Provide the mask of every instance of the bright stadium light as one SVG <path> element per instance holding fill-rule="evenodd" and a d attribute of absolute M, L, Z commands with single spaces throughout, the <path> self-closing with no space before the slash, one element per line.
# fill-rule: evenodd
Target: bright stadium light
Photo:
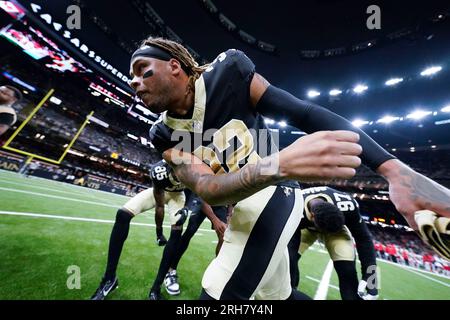
<path fill-rule="evenodd" d="M 138 136 L 137 138 L 135 135 L 128 133 L 127 132 L 127 136 L 132 139 L 134 140 L 138 140 Z"/>
<path fill-rule="evenodd" d="M 354 92 L 359 94 L 367 90 L 369 88 L 365 85 L 360 84 L 356 85 L 353 89 Z"/>
<path fill-rule="evenodd" d="M 447 112 L 445 113 L 450 112 L 450 105 L 446 106 L 441 109 L 441 112 Z"/>
<path fill-rule="evenodd" d="M 313 98 L 319 96 L 320 96 L 320 92 L 319 92 L 315 90 L 310 90 L 307 92 L 307 96 L 310 98 Z"/>
<path fill-rule="evenodd" d="M 411 119 L 418 120 L 423 118 L 428 115 L 432 114 L 432 112 L 431 111 L 417 110 L 407 115 L 406 118 Z"/>
<path fill-rule="evenodd" d="M 284 121 L 280 121 L 279 123 L 278 121 L 278 125 L 281 127 L 286 127 L 287 125 L 288 124 Z"/>
<path fill-rule="evenodd" d="M 266 124 L 275 124 L 275 120 L 269 118 L 265 118 L 264 121 Z"/>
<path fill-rule="evenodd" d="M 388 80 L 384 83 L 386 84 L 384 85 L 391 86 L 395 85 L 403 81 L 403 78 L 393 78 Z"/>
<path fill-rule="evenodd" d="M 428 68 L 427 68 L 423 70 L 420 74 L 422 76 L 430 76 L 437 73 L 438 72 L 442 70 L 442 67 L 440 66 L 433 66 Z"/>
<path fill-rule="evenodd" d="M 329 91 L 329 95 L 334 96 L 340 95 L 342 92 L 341 90 L 337 89 L 333 89 Z"/>
<path fill-rule="evenodd" d="M 389 116 L 385 116 L 376 121 L 378 123 L 383 123 L 388 124 L 392 122 L 400 119 L 399 117 L 395 117 L 391 116 L 387 115 Z"/>
<path fill-rule="evenodd" d="M 60 105 L 62 103 L 62 102 L 63 101 L 58 98 L 53 96 L 51 97 L 50 98 L 50 102 L 55 103 L 53 104 Z"/>
<path fill-rule="evenodd" d="M 353 126 L 358 127 L 358 128 L 363 126 L 369 123 L 369 121 L 358 119 L 354 119 L 356 120 L 352 121 Z"/>

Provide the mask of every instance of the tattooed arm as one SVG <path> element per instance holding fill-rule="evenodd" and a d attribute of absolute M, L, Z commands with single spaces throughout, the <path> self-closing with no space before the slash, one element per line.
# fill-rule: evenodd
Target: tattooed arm
<path fill-rule="evenodd" d="M 397 159 L 393 159 L 385 162 L 377 168 L 377 172 L 386 178 L 389 183 L 389 189 L 390 197 L 396 208 L 405 218 L 409 224 L 413 229 L 417 230 L 417 225 L 414 218 L 414 213 L 419 210 L 423 210 L 427 209 L 436 212 L 439 216 L 450 217 L 450 190 L 430 179 L 416 172 Z"/>
<path fill-rule="evenodd" d="M 229 204 L 235 203 L 245 198 L 270 185 L 277 183 L 283 179 L 277 172 L 269 175 L 260 175 L 261 169 L 270 159 L 263 160 L 254 165 L 248 165 L 236 172 L 216 176 L 210 167 L 205 164 L 198 158 L 191 154 L 173 149 L 169 149 L 163 153 L 163 158 L 174 168 L 174 172 L 178 179 L 210 205 Z"/>
<path fill-rule="evenodd" d="M 330 132 L 322 131 L 300 138 L 280 152 L 262 159 L 255 164 L 248 164 L 238 171 L 215 176 L 211 169 L 198 158 L 191 154 L 173 149 L 166 150 L 163 154 L 163 158 L 174 168 L 174 172 L 178 179 L 210 205 L 232 204 L 244 199 L 266 187 L 288 179 L 303 181 L 310 181 L 327 180 L 335 178 L 349 179 L 354 176 L 356 167 L 362 162 L 358 156 L 362 150 L 357 143 L 359 136 L 353 132 L 345 131 L 336 131 Z"/>

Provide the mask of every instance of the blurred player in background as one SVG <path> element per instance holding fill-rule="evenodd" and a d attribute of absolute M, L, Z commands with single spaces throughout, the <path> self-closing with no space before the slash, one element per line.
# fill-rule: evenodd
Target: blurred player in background
<path fill-rule="evenodd" d="M 376 256 L 372 236 L 360 214 L 358 202 L 351 195 L 325 186 L 302 189 L 304 201 L 303 217 L 297 230 L 289 245 L 291 281 L 293 287 L 297 287 L 299 283 L 299 274 L 298 261 L 307 249 L 318 239 L 323 242 L 332 260 L 339 279 L 339 287 L 342 300 L 356 300 L 360 299 L 373 300 L 378 298 L 376 266 Z M 353 239 L 355 243 L 361 265 L 362 280 L 359 284 L 355 263 L 355 253 Z"/>
<path fill-rule="evenodd" d="M 15 110 L 11 107 L 22 99 L 22 95 L 20 91 L 16 88 L 8 85 L 3 85 L 5 86 L 0 86 L 0 136 L 4 134 L 17 120 L 17 116 Z"/>
<path fill-rule="evenodd" d="M 187 200 L 184 210 L 187 210 L 186 215 L 189 215 L 189 222 L 186 230 L 182 234 L 182 226 L 172 226 L 169 241 L 164 251 L 159 268 L 158 273 L 152 285 L 149 295 L 149 300 L 162 300 L 161 290 L 161 286 L 164 280 L 165 289 L 169 295 L 177 295 L 181 292 L 178 280 L 178 275 L 176 270 L 179 262 L 189 245 L 190 241 L 206 217 L 211 221 L 213 228 L 216 232 L 218 237 L 218 243 L 216 247 L 216 256 L 219 251 L 223 241 L 223 235 L 227 226 L 227 207 L 222 206 L 212 207 L 207 204 L 199 197 L 191 191 L 187 189 L 185 191 Z"/>
<path fill-rule="evenodd" d="M 116 275 L 117 267 L 124 243 L 128 235 L 131 219 L 137 215 L 148 210 L 155 208 L 155 218 L 157 238 L 157 242 L 160 246 L 165 245 L 167 241 L 163 235 L 162 226 L 164 216 L 165 204 L 167 204 L 170 218 L 174 225 L 178 224 L 182 225 L 186 218 L 187 211 L 183 209 L 185 202 L 184 186 L 178 181 L 165 161 L 160 161 L 151 168 L 150 175 L 154 186 L 139 193 L 131 199 L 121 208 L 117 212 L 115 221 L 110 238 L 106 270 L 99 286 L 94 294 L 91 298 L 93 300 L 102 300 L 112 291 L 118 286 L 118 279 Z"/>

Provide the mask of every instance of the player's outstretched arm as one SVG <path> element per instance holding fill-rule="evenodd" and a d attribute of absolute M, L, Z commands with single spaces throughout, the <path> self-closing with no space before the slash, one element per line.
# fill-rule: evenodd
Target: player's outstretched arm
<path fill-rule="evenodd" d="M 384 177 L 389 183 L 389 190 L 390 198 L 399 212 L 404 216 L 411 228 L 417 230 L 417 225 L 414 216 L 415 212 L 421 210 L 430 210 L 436 212 L 438 215 L 450 218 L 450 190 L 430 179 L 415 171 L 397 159 L 387 161 L 378 167 L 377 172 Z"/>
<path fill-rule="evenodd" d="M 281 116 L 289 120 L 292 124 L 308 133 L 324 130 L 349 130 L 358 133 L 360 137 L 360 144 L 363 150 L 361 156 L 362 162 L 386 178 L 389 183 L 390 197 L 397 209 L 406 219 L 413 229 L 417 230 L 417 225 L 414 218 L 415 211 L 427 209 L 436 212 L 439 216 L 450 217 L 450 190 L 414 171 L 390 154 L 360 129 L 356 128 L 347 120 L 320 106 L 298 99 L 284 90 L 271 86 L 260 74 L 255 74 L 252 80 L 250 88 L 250 103 L 260 112 L 264 115 L 273 117 Z"/>
<path fill-rule="evenodd" d="M 276 118 L 281 117 L 288 120 L 291 124 L 307 133 L 312 133 L 327 130 L 327 131 L 340 130 L 352 131 L 358 134 L 360 138 L 359 143 L 363 149 L 361 156 L 362 162 L 374 170 L 385 161 L 395 158 L 379 145 L 363 131 L 353 126 L 351 122 L 327 109 L 307 101 L 300 100 L 291 94 L 281 89 L 269 84 L 262 76 L 256 73 L 251 81 L 250 90 L 250 102 L 256 109 L 259 112 L 265 116 Z"/>
<path fill-rule="evenodd" d="M 262 159 L 255 164 L 248 164 L 238 171 L 216 176 L 210 167 L 203 163 L 200 159 L 189 153 L 179 151 L 173 148 L 165 151 L 162 156 L 174 169 L 175 174 L 179 180 L 201 197 L 205 201 L 211 205 L 232 204 L 246 198 L 269 185 L 273 185 L 281 181 L 290 179 L 302 181 L 309 181 L 328 180 L 336 178 L 350 178 L 354 176 L 356 167 L 360 165 L 361 161 L 358 156 L 361 152 L 361 147 L 357 144 L 359 136 L 353 132 L 345 131 L 336 131 L 334 132 L 319 132 L 301 138 L 280 152 Z"/>

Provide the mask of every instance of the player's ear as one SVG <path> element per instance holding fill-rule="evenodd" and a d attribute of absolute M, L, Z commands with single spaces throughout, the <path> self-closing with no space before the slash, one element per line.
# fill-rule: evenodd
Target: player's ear
<path fill-rule="evenodd" d="M 172 74 L 172 75 L 177 76 L 182 70 L 181 65 L 179 61 L 173 58 L 171 59 L 170 59 L 168 63 L 169 65 L 170 70 Z"/>

